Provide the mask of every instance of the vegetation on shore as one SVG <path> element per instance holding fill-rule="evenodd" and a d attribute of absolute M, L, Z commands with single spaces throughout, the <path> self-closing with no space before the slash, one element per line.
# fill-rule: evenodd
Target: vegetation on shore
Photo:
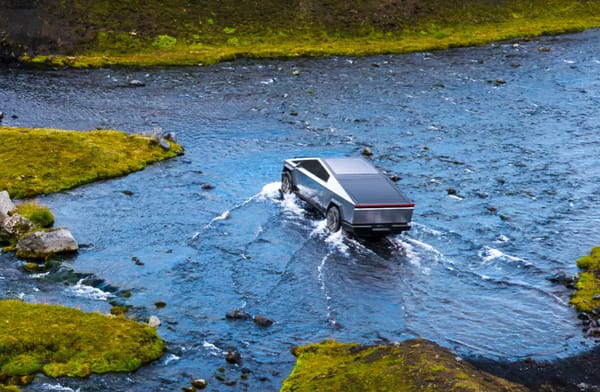
<path fill-rule="evenodd" d="M 24 217 L 28 219 L 36 226 L 43 228 L 50 228 L 54 223 L 54 216 L 48 206 L 39 204 L 37 201 L 29 201 L 17 204 L 14 212 L 18 213 Z"/>
<path fill-rule="evenodd" d="M 577 282 L 575 286 L 576 290 L 569 301 L 578 311 L 590 314 L 600 311 L 600 247 L 594 247 L 589 255 L 581 257 L 577 261 L 577 266 L 582 270 L 579 274 Z M 596 314 L 596 319 L 600 314 Z"/>
<path fill-rule="evenodd" d="M 445 49 L 451 47 L 479 45 L 506 39 L 579 31 L 600 26 L 600 2 L 579 0 L 509 0 L 498 2 L 483 0 L 465 0 L 442 2 L 436 0 L 338 1 L 297 0 L 284 3 L 274 0 L 257 1 L 209 0 L 200 3 L 180 0 L 149 0 L 142 3 L 136 0 L 114 2 L 107 0 L 64 0 L 59 2 L 47 0 L 37 5 L 37 10 L 49 23 L 45 30 L 50 36 L 46 48 L 30 48 L 30 53 L 21 58 L 27 63 L 57 66 L 94 67 L 113 65 L 185 65 L 208 64 L 240 57 L 262 58 L 337 55 L 367 55 Z"/>
<path fill-rule="evenodd" d="M 135 171 L 142 170 L 149 163 L 166 159 L 182 154 L 183 148 L 173 141 L 167 141 L 171 147 L 167 150 L 161 147 L 155 138 L 139 135 L 130 135 L 123 132 L 111 130 L 92 131 L 86 132 L 36 128 L 32 129 L 6 127 L 0 126 L 0 190 L 7 190 L 13 199 L 17 199 L 56 192 L 99 180 L 122 176 Z"/>
<path fill-rule="evenodd" d="M 86 377 L 92 373 L 121 372 L 133 371 L 142 365 L 159 358 L 165 350 L 165 344 L 159 337 L 155 329 L 128 319 L 94 313 L 85 313 L 78 310 L 59 306 L 29 304 L 15 300 L 0 300 L 0 376 L 0 390 L 16 390 L 5 385 L 25 385 L 31 382 L 36 373 L 41 372 L 51 377 L 69 376 L 74 377 Z"/>
<path fill-rule="evenodd" d="M 331 340 L 294 349 L 293 353 L 297 356 L 297 363 L 291 374 L 284 382 L 281 389 L 282 392 L 323 391 L 486 391 L 528 391 L 525 387 L 508 381 L 477 369 L 466 361 L 434 343 L 423 339 L 413 339 L 394 345 L 368 347 L 357 344 L 339 343 Z"/>

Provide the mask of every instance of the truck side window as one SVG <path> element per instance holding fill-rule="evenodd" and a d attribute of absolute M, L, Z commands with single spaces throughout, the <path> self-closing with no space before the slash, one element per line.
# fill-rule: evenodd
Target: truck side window
<path fill-rule="evenodd" d="M 327 182 L 329 175 L 327 171 L 318 160 L 305 160 L 301 162 L 300 166 L 313 174 L 322 180 Z"/>

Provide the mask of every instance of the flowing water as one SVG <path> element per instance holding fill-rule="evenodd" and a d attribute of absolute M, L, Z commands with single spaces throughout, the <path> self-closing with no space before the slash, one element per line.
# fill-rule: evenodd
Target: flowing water
<path fill-rule="evenodd" d="M 600 243 L 600 166 L 597 155 L 600 148 L 600 31 L 428 53 L 376 57 L 238 61 L 209 67 L 38 71 L 11 69 L 0 72 L 0 105 L 5 125 L 75 129 L 114 128 L 136 133 L 157 128 L 176 133 L 186 155 L 153 165 L 141 172 L 39 198 L 56 214 L 56 224 L 69 227 L 83 247 L 76 256 L 59 258 L 50 273 L 27 274 L 13 254 L 0 255 L 0 288 L 3 298 L 21 298 L 29 302 L 59 304 L 107 313 L 113 303 L 131 307 L 130 314 L 142 319 L 156 314 L 162 322 L 159 333 L 169 343 L 165 357 L 130 374 L 99 375 L 84 380 L 39 378 L 25 390 L 136 391 L 178 390 L 195 378 L 209 379 L 209 390 L 277 390 L 294 365 L 291 347 L 331 338 L 368 344 L 399 341 L 417 336 L 432 340 L 462 355 L 507 359 L 564 357 L 589 348 L 595 343 L 584 337 L 565 288 L 549 280 L 558 273 L 577 274 L 576 259 Z M 413 230 L 383 241 L 367 242 L 327 233 L 322 218 L 293 196 L 282 199 L 278 191 L 282 160 L 294 156 L 359 156 L 366 146 L 373 152 L 372 161 L 385 172 L 401 177 L 400 186 L 416 203 Z M 227 321 L 224 315 L 233 308 L 272 318 L 276 324 L 265 329 L 249 321 Z M 235 349 L 241 354 L 242 365 L 226 363 L 225 354 Z M 128 87 L 133 79 L 146 83 L 144 87 Z"/>

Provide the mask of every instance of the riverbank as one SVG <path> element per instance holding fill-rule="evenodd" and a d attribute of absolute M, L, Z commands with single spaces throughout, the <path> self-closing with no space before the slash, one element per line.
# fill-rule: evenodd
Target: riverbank
<path fill-rule="evenodd" d="M 183 148 L 172 140 L 162 139 L 160 132 L 153 136 L 129 135 L 123 132 L 107 130 L 83 132 L 52 129 L 28 128 L 19 128 L 0 126 L 0 139 L 4 140 L 0 148 L 0 155 L 7 158 L 0 161 L 0 190 L 6 190 L 12 198 L 18 199 L 56 192 L 92 182 L 121 176 L 143 169 L 147 164 L 174 157 L 183 153 Z"/>
<path fill-rule="evenodd" d="M 84 67 L 100 67 L 114 65 L 186 65 L 209 64 L 242 57 L 259 58 L 284 58 L 304 56 L 350 55 L 354 56 L 436 50 L 454 47 L 481 45 L 500 40 L 579 31 L 600 26 L 600 3 L 574 0 L 560 1 L 533 0 L 492 3 L 482 0 L 462 1 L 449 4 L 432 1 L 349 2 L 335 1 L 325 3 L 309 0 L 288 2 L 284 5 L 275 1 L 256 2 L 210 1 L 197 4 L 176 0 L 164 2 L 153 0 L 144 3 L 143 7 L 131 0 L 114 4 L 108 1 L 74 0 L 62 1 L 46 0 L 41 2 L 25 1 L 19 7 L 6 5 L 0 7 L 0 57 L 33 65 Z"/>

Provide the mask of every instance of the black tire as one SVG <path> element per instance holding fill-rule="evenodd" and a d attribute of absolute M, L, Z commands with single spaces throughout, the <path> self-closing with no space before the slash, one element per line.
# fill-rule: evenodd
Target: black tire
<path fill-rule="evenodd" d="M 283 195 L 292 193 L 293 189 L 292 181 L 291 176 L 289 172 L 284 172 L 283 174 L 282 172 L 281 185 L 281 191 Z"/>
<path fill-rule="evenodd" d="M 329 231 L 333 233 L 338 232 L 341 228 L 341 216 L 340 211 L 338 207 L 333 205 L 328 208 L 326 215 L 326 224 Z"/>

